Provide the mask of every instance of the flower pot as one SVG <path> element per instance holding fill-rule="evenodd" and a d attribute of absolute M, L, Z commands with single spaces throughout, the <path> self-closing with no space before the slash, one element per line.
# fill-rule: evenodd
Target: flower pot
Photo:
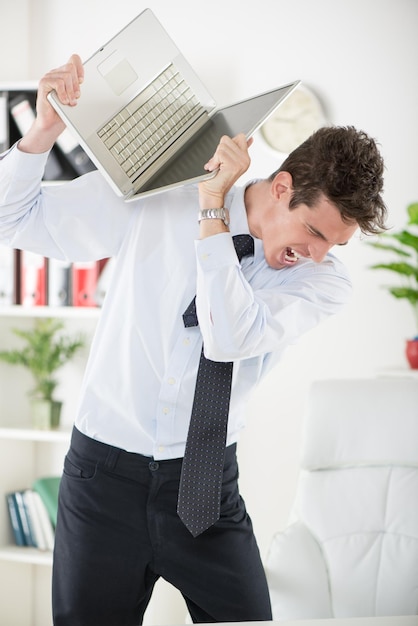
<path fill-rule="evenodd" d="M 50 428 L 55 429 L 59 428 L 61 415 L 62 403 L 61 401 L 53 400 L 51 402 L 50 423 Z"/>
<path fill-rule="evenodd" d="M 406 356 L 409 364 L 412 369 L 418 369 L 418 338 L 406 341 Z"/>
<path fill-rule="evenodd" d="M 50 401 L 38 398 L 33 398 L 31 401 L 31 406 L 32 424 L 35 429 L 46 430 L 59 428 L 60 423 L 60 419 L 62 404 L 62 402 L 54 400 Z"/>

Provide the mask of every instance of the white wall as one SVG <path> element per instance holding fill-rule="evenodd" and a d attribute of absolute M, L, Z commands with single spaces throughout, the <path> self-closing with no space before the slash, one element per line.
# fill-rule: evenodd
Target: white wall
<path fill-rule="evenodd" d="M 23 80 L 27 79 L 30 74 L 30 34 L 29 14 L 30 0 L 0 0 L 0 81 Z"/>
<path fill-rule="evenodd" d="M 153 9 L 213 93 L 222 104 L 298 78 L 313 89 L 322 100 L 330 123 L 355 125 L 367 131 L 380 142 L 386 162 L 385 198 L 390 210 L 390 223 L 396 227 L 404 225 L 406 204 L 418 200 L 418 82 L 416 69 L 418 57 L 418 2 L 411 0 L 214 0 L 205 3 L 195 0 L 150 0 L 144 3 L 132 0 L 122 0 L 114 4 L 100 0 L 34 0 L 26 2 L 0 0 L 1 14 L 0 79 L 37 78 L 49 68 L 61 64 L 75 50 L 85 59 L 105 40 L 148 5 Z M 344 313 L 312 332 L 288 352 L 288 357 L 260 388 L 249 407 L 249 423 L 240 445 L 241 487 L 253 519 L 261 550 L 265 554 L 273 532 L 285 526 L 292 501 L 297 473 L 303 407 L 310 382 L 315 378 L 375 375 L 382 367 L 406 367 L 403 341 L 414 332 L 412 315 L 406 303 L 393 301 L 382 287 L 388 277 L 366 270 L 378 256 L 357 236 L 348 247 L 338 252 L 350 267 L 355 287 L 353 302 Z M 266 175 L 278 165 L 280 157 L 269 152 L 258 139 L 252 149 L 251 175 Z M 171 591 L 166 590 L 165 600 L 154 611 L 152 618 L 160 624 L 178 622 L 183 612 Z M 30 6 L 29 31 L 18 7 Z M 13 7 L 5 23 L 2 18 Z"/>

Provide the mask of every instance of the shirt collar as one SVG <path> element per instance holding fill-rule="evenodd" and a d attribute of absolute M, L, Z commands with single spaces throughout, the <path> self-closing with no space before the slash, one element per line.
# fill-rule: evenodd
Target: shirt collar
<path fill-rule="evenodd" d="M 258 181 L 252 180 L 242 187 L 234 187 L 228 195 L 225 203 L 230 212 L 230 230 L 233 235 L 240 234 L 251 234 L 249 228 L 245 204 L 245 192 L 248 187 Z"/>
<path fill-rule="evenodd" d="M 230 212 L 230 230 L 232 235 L 243 234 L 252 234 L 250 233 L 245 204 L 245 192 L 248 187 L 258 181 L 258 178 L 247 182 L 245 186 L 241 187 L 233 187 L 230 193 L 227 197 L 225 203 Z M 261 254 L 263 254 L 263 245 L 262 240 L 254 237 L 255 247 L 255 257 L 257 257 Z"/>

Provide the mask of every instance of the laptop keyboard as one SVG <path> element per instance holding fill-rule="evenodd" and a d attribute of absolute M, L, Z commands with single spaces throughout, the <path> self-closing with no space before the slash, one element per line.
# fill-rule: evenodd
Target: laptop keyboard
<path fill-rule="evenodd" d="M 143 91 L 112 119 L 108 122 L 98 131 L 98 135 L 124 170 L 128 177 L 132 177 L 153 157 L 163 150 L 164 146 L 181 130 L 183 126 L 205 111 L 192 91 L 178 71 L 171 64 Z"/>

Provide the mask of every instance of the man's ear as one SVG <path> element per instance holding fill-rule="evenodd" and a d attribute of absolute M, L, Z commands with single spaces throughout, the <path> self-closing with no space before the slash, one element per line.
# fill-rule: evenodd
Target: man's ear
<path fill-rule="evenodd" d="M 293 190 L 293 181 L 292 177 L 290 173 L 285 171 L 279 171 L 276 175 L 271 184 L 271 193 L 275 200 L 282 199 L 287 193 L 289 200 Z"/>

